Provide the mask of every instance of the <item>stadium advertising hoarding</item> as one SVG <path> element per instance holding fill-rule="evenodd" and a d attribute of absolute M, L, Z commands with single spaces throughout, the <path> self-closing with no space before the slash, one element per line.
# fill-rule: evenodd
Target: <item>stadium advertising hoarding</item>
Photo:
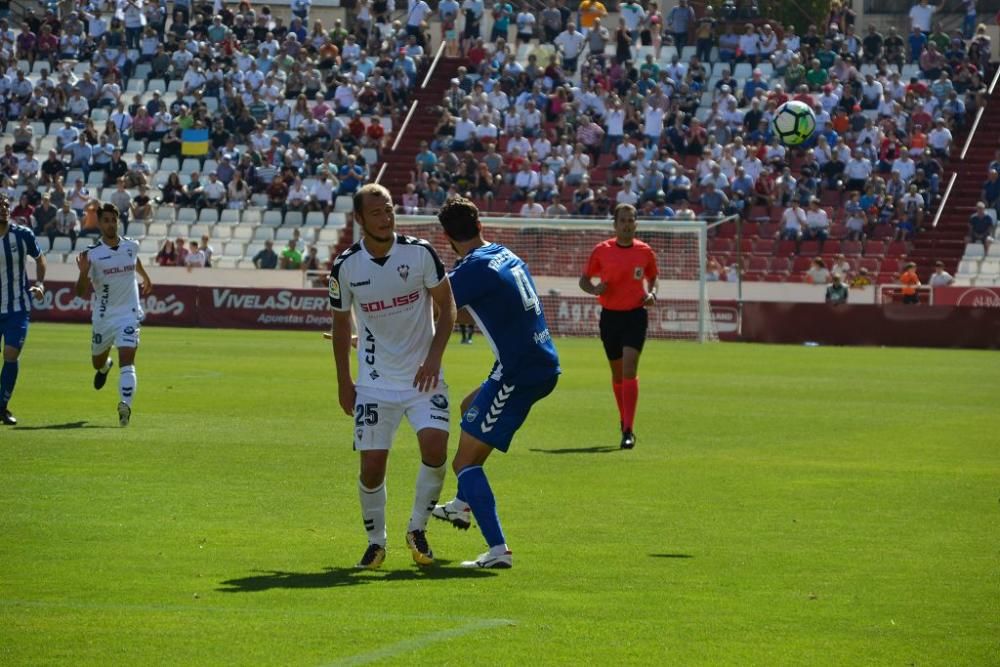
<path fill-rule="evenodd" d="M 600 306 L 592 296 L 540 295 L 548 325 L 554 335 L 573 336 L 599 336 Z M 664 337 L 676 338 L 680 334 L 696 335 L 698 331 L 698 303 L 694 301 L 671 301 L 663 300 L 649 308 L 649 321 L 648 336 L 653 338 Z M 730 301 L 711 301 L 712 326 L 721 340 L 735 340 L 738 322 L 736 302 Z"/>
<path fill-rule="evenodd" d="M 255 328 L 329 330 L 332 322 L 325 290 L 205 287 L 156 285 L 151 296 L 141 298 L 146 314 L 145 323 L 159 325 L 196 326 L 223 328 Z M 42 304 L 35 303 L 31 319 L 38 321 L 73 322 L 85 323 L 90 321 L 92 299 L 82 299 L 75 296 L 73 284 L 68 282 L 50 282 Z"/>
<path fill-rule="evenodd" d="M 151 324 L 186 326 L 195 326 L 199 324 L 198 316 L 197 295 L 199 288 L 191 286 L 155 286 L 152 295 L 140 299 L 146 314 L 145 322 Z M 91 321 L 91 310 L 94 297 L 80 298 L 75 295 L 75 284 L 68 282 L 48 282 L 46 294 L 41 302 L 33 301 L 32 320 L 37 321 L 70 322 L 85 323 Z"/>
<path fill-rule="evenodd" d="M 977 286 L 975 287 L 942 287 L 934 288 L 934 305 L 942 305 L 975 308 L 1000 309 L 1000 287 L 991 287 Z"/>

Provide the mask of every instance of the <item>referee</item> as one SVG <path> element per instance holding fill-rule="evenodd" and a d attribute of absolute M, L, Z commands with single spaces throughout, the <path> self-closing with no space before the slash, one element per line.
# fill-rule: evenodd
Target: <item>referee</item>
<path fill-rule="evenodd" d="M 636 442 L 633 427 L 638 395 L 637 371 L 640 354 L 645 340 L 648 321 L 647 307 L 655 303 L 658 271 L 654 252 L 649 245 L 635 238 L 637 213 L 636 208 L 629 204 L 618 204 L 614 211 L 615 238 L 599 243 L 593 250 L 578 284 L 582 290 L 597 297 L 602 308 L 600 319 L 600 335 L 611 369 L 614 392 L 619 411 L 622 436 L 620 444 L 621 449 L 632 449 Z"/>

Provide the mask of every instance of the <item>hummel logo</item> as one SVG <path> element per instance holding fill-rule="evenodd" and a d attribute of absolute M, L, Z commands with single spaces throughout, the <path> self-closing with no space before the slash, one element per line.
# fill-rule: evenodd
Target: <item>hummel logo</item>
<path fill-rule="evenodd" d="M 481 425 L 481 432 L 486 433 L 491 432 L 499 418 L 502 411 L 515 388 L 515 385 L 501 385 L 501 390 L 497 392 Z"/>

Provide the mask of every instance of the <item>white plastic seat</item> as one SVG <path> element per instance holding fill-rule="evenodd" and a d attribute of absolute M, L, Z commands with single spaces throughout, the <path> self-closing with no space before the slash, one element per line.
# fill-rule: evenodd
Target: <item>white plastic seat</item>
<path fill-rule="evenodd" d="M 196 221 L 198 217 L 197 209 L 185 207 L 177 210 L 176 220 L 179 222 L 187 222 L 192 223 Z"/>
<path fill-rule="evenodd" d="M 342 196 L 338 196 L 334 205 L 334 211 L 344 213 L 351 211 L 353 207 L 353 197 L 346 195 Z"/>
<path fill-rule="evenodd" d="M 171 224 L 169 229 L 168 236 L 172 238 L 182 237 L 189 238 L 191 226 L 189 224 L 182 222 L 176 222 L 178 223 Z"/>
<path fill-rule="evenodd" d="M 301 211 L 287 211 L 284 217 L 284 226 L 301 226 L 303 223 L 303 215 Z"/>
<path fill-rule="evenodd" d="M 319 230 L 318 239 L 318 243 L 322 245 L 330 245 L 338 243 L 342 232 L 342 230 L 338 228 L 332 228 L 329 226 Z"/>
<path fill-rule="evenodd" d="M 223 209 L 220 215 L 219 220 L 220 223 L 239 223 L 240 219 L 240 211 L 236 209 Z"/>
<path fill-rule="evenodd" d="M 275 229 L 272 227 L 266 226 L 256 227 L 253 233 L 252 240 L 259 241 L 275 240 Z"/>
<path fill-rule="evenodd" d="M 140 252 L 147 255 L 151 254 L 154 255 L 158 253 L 161 242 L 159 239 L 148 236 L 140 241 Z"/>
<path fill-rule="evenodd" d="M 146 232 L 146 236 L 149 237 L 160 239 L 167 237 L 169 228 L 167 224 L 163 222 L 158 222 L 154 221 L 147 226 Z"/>
<path fill-rule="evenodd" d="M 312 211 L 307 214 L 304 223 L 305 226 L 312 227 L 323 227 L 326 223 L 326 215 L 321 211 Z"/>
<path fill-rule="evenodd" d="M 269 226 L 277 227 L 282 225 L 282 215 L 280 210 L 268 210 L 263 213 L 262 224 Z"/>
<path fill-rule="evenodd" d="M 228 256 L 224 255 L 217 257 L 213 257 L 212 262 L 214 268 L 229 269 L 237 269 L 242 259 L 234 256 Z"/>
<path fill-rule="evenodd" d="M 163 158 L 160 163 L 159 168 L 160 171 L 173 172 L 179 172 L 180 168 L 180 164 L 178 159 L 174 157 L 170 157 L 168 158 Z"/>
<path fill-rule="evenodd" d="M 73 250 L 71 240 L 66 237 L 56 237 L 50 250 L 51 252 L 58 253 L 68 253 Z"/>
<path fill-rule="evenodd" d="M 984 249 L 982 244 L 978 243 L 971 243 L 966 245 L 963 257 L 965 259 L 978 259 L 984 257 Z"/>
<path fill-rule="evenodd" d="M 239 258 L 244 255 L 245 245 L 242 241 L 229 241 L 224 244 L 222 255 L 230 257 Z"/>
<path fill-rule="evenodd" d="M 751 77 L 753 68 L 750 63 L 737 63 L 734 70 L 733 75 L 736 79 L 741 81 Z"/>
<path fill-rule="evenodd" d="M 205 235 L 211 235 L 212 226 L 207 224 L 200 224 L 192 225 L 189 231 L 191 238 L 199 239 Z"/>
<path fill-rule="evenodd" d="M 219 213 L 217 209 L 213 207 L 208 207 L 201 209 L 201 210 L 198 216 L 198 221 L 204 223 L 209 223 L 213 224 L 218 222 Z"/>
<path fill-rule="evenodd" d="M 250 241 L 254 236 L 255 226 L 249 225 L 240 225 L 232 228 L 232 239 L 235 240 Z"/>

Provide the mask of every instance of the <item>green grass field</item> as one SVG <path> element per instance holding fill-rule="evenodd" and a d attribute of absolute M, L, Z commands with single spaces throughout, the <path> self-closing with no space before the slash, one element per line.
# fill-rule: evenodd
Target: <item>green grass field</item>
<path fill-rule="evenodd" d="M 329 345 L 316 334 L 146 328 L 138 361 L 139 382 L 132 426 L 117 427 L 117 369 L 101 394 L 91 389 L 88 327 L 33 325 L 14 403 L 21 426 L 0 431 L 0 665 L 346 665 L 350 664 L 507 665 L 1000 665 L 1000 448 L 996 412 L 1000 391 L 1000 355 L 991 352 L 651 343 L 643 356 L 636 450 L 618 451 L 617 418 L 598 341 L 558 339 L 565 372 L 556 393 L 538 405 L 507 455 L 494 455 L 488 466 L 516 567 L 504 572 L 462 570 L 457 563 L 483 551 L 478 529 L 463 533 L 435 521 L 428 535 L 440 563 L 423 571 L 413 565 L 403 542 L 418 458 L 412 432 L 401 428 L 389 469 L 389 557 L 379 573 L 352 570 L 366 543 L 359 514 L 350 419 L 338 411 Z M 454 402 L 482 381 L 492 357 L 479 337 L 474 346 L 451 346 L 445 366 Z M 445 496 L 456 487 L 449 473 Z"/>

